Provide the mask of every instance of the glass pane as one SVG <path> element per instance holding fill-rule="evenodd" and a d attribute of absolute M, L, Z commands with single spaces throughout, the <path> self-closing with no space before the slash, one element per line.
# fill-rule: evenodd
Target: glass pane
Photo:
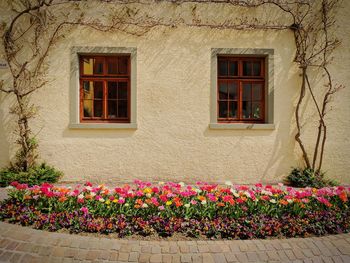
<path fill-rule="evenodd" d="M 219 104 L 219 117 L 222 118 L 227 118 L 228 112 L 228 103 L 225 101 L 220 101 Z"/>
<path fill-rule="evenodd" d="M 252 87 L 251 83 L 244 83 L 243 86 L 243 91 L 242 89 L 243 97 L 242 95 L 243 99 L 241 100 L 246 101 L 250 101 L 251 99 L 251 85 Z"/>
<path fill-rule="evenodd" d="M 220 60 L 218 61 L 219 65 L 219 76 L 227 76 L 228 74 L 228 65 L 227 61 L 223 60 Z"/>
<path fill-rule="evenodd" d="M 93 59 L 91 58 L 83 58 L 83 74 L 88 75 L 92 75 L 93 73 Z"/>
<path fill-rule="evenodd" d="M 119 57 L 118 60 L 118 68 L 119 74 L 127 74 L 128 72 L 128 57 Z"/>
<path fill-rule="evenodd" d="M 103 74 L 103 59 L 101 58 L 95 58 L 94 60 L 93 73 L 96 74 Z"/>
<path fill-rule="evenodd" d="M 251 113 L 251 102 L 249 101 L 243 101 L 242 104 L 242 118 L 252 118 Z"/>
<path fill-rule="evenodd" d="M 118 83 L 116 82 L 108 82 L 108 99 L 117 99 L 117 91 Z"/>
<path fill-rule="evenodd" d="M 106 58 L 107 62 L 108 74 L 118 74 L 118 59 L 115 57 L 108 57 Z"/>
<path fill-rule="evenodd" d="M 253 70 L 253 76 L 260 76 L 261 74 L 260 75 L 261 71 L 261 63 L 259 62 L 252 62 Z"/>
<path fill-rule="evenodd" d="M 92 99 L 93 97 L 93 82 L 91 81 L 83 81 L 83 95 L 84 99 Z"/>
<path fill-rule="evenodd" d="M 228 116 L 230 118 L 237 118 L 237 102 L 233 101 L 230 101 L 229 105 L 229 109 Z"/>
<path fill-rule="evenodd" d="M 220 82 L 219 85 L 219 98 L 220 100 L 224 100 L 228 98 L 227 83 L 228 82 Z"/>
<path fill-rule="evenodd" d="M 252 85 L 253 91 L 253 95 L 252 93 L 253 98 L 251 99 L 256 100 L 261 100 L 262 98 L 262 84 L 260 83 L 256 83 Z"/>
<path fill-rule="evenodd" d="M 251 76 L 252 70 L 252 63 L 248 61 L 243 61 L 243 75 L 246 76 Z"/>
<path fill-rule="evenodd" d="M 119 101 L 121 99 L 127 99 L 127 82 L 119 82 L 118 85 L 118 97 Z"/>
<path fill-rule="evenodd" d="M 116 118 L 117 116 L 117 101 L 108 101 L 108 118 Z"/>
<path fill-rule="evenodd" d="M 102 117 L 102 100 L 94 100 L 94 117 Z"/>
<path fill-rule="evenodd" d="M 232 76 L 237 76 L 238 74 L 238 62 L 234 61 L 230 61 L 229 64 L 229 75 Z"/>
<path fill-rule="evenodd" d="M 238 86 L 236 82 L 230 82 L 228 83 L 228 87 L 229 99 L 232 100 L 237 100 L 238 96 Z"/>
<path fill-rule="evenodd" d="M 97 99 L 102 99 L 103 97 L 103 82 L 94 82 L 94 98 Z"/>
<path fill-rule="evenodd" d="M 255 102 L 253 103 L 252 104 L 252 118 L 256 119 L 260 119 L 261 117 L 261 112 L 262 110 L 261 103 Z"/>
<path fill-rule="evenodd" d="M 127 101 L 125 100 L 119 100 L 118 103 L 118 117 L 127 117 Z"/>
<path fill-rule="evenodd" d="M 85 100 L 84 99 L 83 104 L 84 117 L 92 117 L 92 100 Z"/>

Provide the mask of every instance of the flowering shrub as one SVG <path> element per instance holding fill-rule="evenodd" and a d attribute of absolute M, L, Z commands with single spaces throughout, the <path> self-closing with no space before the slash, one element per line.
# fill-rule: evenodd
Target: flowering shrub
<path fill-rule="evenodd" d="M 37 228 L 53 231 L 62 228 L 66 228 L 73 232 L 93 232 L 108 233 L 115 232 L 122 236 L 133 234 L 149 235 L 156 233 L 162 236 L 169 236 L 176 232 L 194 237 L 202 235 L 209 237 L 236 238 L 263 238 L 269 236 L 305 236 L 311 234 L 321 235 L 328 233 L 348 232 L 350 228 L 349 194 L 350 189 L 343 187 L 331 187 L 319 189 L 307 188 L 299 190 L 281 185 L 276 187 L 257 184 L 251 187 L 240 185 L 220 186 L 199 182 L 194 186 L 169 182 L 156 185 L 147 182 L 135 181 L 135 188 L 128 185 L 111 189 L 102 185 L 95 187 L 90 183 L 79 185 L 74 188 L 66 187 L 58 187 L 45 183 L 40 186 L 29 187 L 25 184 L 13 183 L 9 192 L 10 198 L 0 204 L 0 219 L 12 222 L 19 222 L 24 225 L 33 225 Z"/>

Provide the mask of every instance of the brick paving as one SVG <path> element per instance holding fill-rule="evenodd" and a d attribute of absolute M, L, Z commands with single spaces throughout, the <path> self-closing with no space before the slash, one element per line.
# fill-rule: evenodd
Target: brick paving
<path fill-rule="evenodd" d="M 266 240 L 227 240 L 207 241 L 201 240 L 195 241 L 152 241 L 117 239 L 112 239 L 101 237 L 82 236 L 36 230 L 31 228 L 0 222 L 0 262 L 21 262 L 28 263 L 41 262 L 45 263 L 58 262 L 161 262 L 212 262 L 216 263 L 223 262 L 304 262 L 350 262 L 350 234 L 344 234 L 321 237 Z"/>

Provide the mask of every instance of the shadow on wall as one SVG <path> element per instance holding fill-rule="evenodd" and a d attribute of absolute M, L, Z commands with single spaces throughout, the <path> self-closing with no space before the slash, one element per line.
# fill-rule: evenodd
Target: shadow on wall
<path fill-rule="evenodd" d="M 6 111 L 9 109 L 6 107 L 0 107 L 0 159 L 0 168 L 1 168 L 8 165 L 10 160 L 10 150 L 11 140 L 9 132 L 10 128 L 9 129 L 10 124 L 10 120 L 9 116 Z M 9 98 L 9 96 L 2 93 L 0 93 L 0 105 L 4 105 L 4 101 Z M 7 127 L 8 129 L 5 128 Z"/>
<path fill-rule="evenodd" d="M 89 129 L 70 129 L 69 127 L 65 127 L 67 128 L 63 131 L 62 136 L 66 138 L 125 138 L 133 136 L 135 134 L 136 130 L 127 130 L 129 129 L 122 130 L 118 130 L 118 132 L 114 132 L 116 131 L 112 129 L 95 129 L 97 130 Z"/>

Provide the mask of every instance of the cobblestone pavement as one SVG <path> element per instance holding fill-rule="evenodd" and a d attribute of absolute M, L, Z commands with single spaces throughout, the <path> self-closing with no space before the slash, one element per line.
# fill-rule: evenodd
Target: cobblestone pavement
<path fill-rule="evenodd" d="M 350 234 L 345 234 L 322 237 L 266 240 L 248 240 L 214 241 L 146 241 L 100 238 L 42 231 L 16 225 L 0 222 L 0 262 L 43 262 L 47 263 L 56 262 L 336 262 L 350 262 Z"/>

